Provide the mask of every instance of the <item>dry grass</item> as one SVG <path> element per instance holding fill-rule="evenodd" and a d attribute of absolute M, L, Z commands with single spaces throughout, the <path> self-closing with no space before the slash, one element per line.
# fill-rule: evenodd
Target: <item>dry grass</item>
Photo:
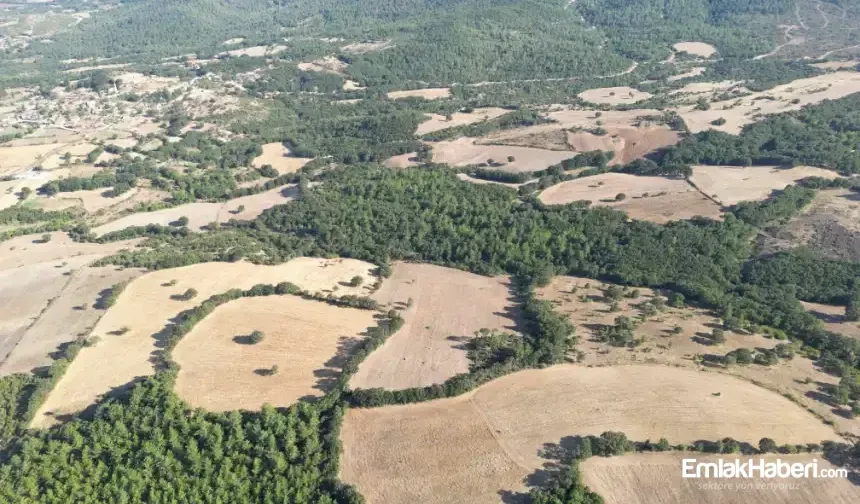
<path fill-rule="evenodd" d="M 417 153 L 415 152 L 411 152 L 405 154 L 394 156 L 384 161 L 385 166 L 392 168 L 405 168 L 419 165 L 416 159 Z"/>
<path fill-rule="evenodd" d="M 516 146 L 552 150 L 570 151 L 575 149 L 569 141 L 568 132 L 560 128 L 549 130 L 531 131 L 527 128 L 509 130 L 508 132 L 491 134 L 486 137 L 477 139 L 475 144 Z"/>
<path fill-rule="evenodd" d="M 438 114 L 427 114 L 428 119 L 419 125 L 416 131 L 416 135 L 421 136 L 433 132 L 453 127 L 476 123 L 497 117 L 509 112 L 509 110 L 497 107 L 489 107 L 485 108 L 479 108 L 470 113 L 458 112 L 451 114 L 451 120 L 446 120 L 446 117 Z"/>
<path fill-rule="evenodd" d="M 295 173 L 312 159 L 308 158 L 290 157 L 290 150 L 281 143 L 277 142 L 262 145 L 263 153 L 252 161 L 252 165 L 256 167 L 261 167 L 264 165 L 269 164 L 281 174 Z"/>
<path fill-rule="evenodd" d="M 362 339 L 358 335 L 375 324 L 372 311 L 332 306 L 322 302 L 303 299 L 295 296 L 275 296 L 258 298 L 243 298 L 222 305 L 186 335 L 173 352 L 174 359 L 181 367 L 176 383 L 176 392 L 193 406 L 215 411 L 242 409 L 257 410 L 265 403 L 277 406 L 286 406 L 303 398 L 321 396 L 331 385 L 351 347 Z M 241 340 L 257 329 L 266 335 L 261 343 L 249 344 Z M 272 377 L 265 374 L 275 364 L 280 371 Z"/>
<path fill-rule="evenodd" d="M 405 325 L 362 363 L 350 384 L 352 388 L 373 388 L 400 389 L 425 386 L 442 382 L 454 375 L 468 371 L 468 361 L 463 344 L 482 328 L 512 330 L 515 324 L 507 277 L 485 277 L 449 268 L 425 264 L 399 263 L 394 265 L 394 273 L 373 296 L 378 302 L 403 310 Z"/>
<path fill-rule="evenodd" d="M 156 350 L 160 331 L 180 312 L 195 307 L 211 296 L 233 288 L 247 289 L 258 283 L 268 284 L 289 281 L 304 289 L 312 291 L 325 291 L 337 288 L 339 295 L 365 293 L 367 287 L 352 288 L 341 284 L 356 275 L 364 277 L 365 287 L 373 282 L 372 272 L 373 265 L 358 260 L 298 258 L 277 266 L 264 266 L 247 263 L 205 263 L 181 268 L 156 271 L 138 278 L 127 287 L 116 303 L 101 319 L 91 333 L 102 339 L 96 346 L 83 349 L 37 413 L 32 424 L 35 428 L 55 424 L 58 416 L 82 410 L 115 388 L 124 386 L 136 378 L 153 374 L 151 354 Z M 199 295 L 188 301 L 171 299 L 172 295 L 184 292 L 189 288 L 197 289 Z M 120 336 L 115 332 L 126 326 L 129 330 Z"/>
<path fill-rule="evenodd" d="M 667 79 L 668 82 L 672 82 L 689 78 L 695 77 L 702 74 L 706 71 L 706 67 L 692 67 L 688 71 L 672 76 Z"/>
<path fill-rule="evenodd" d="M 446 163 L 453 166 L 463 166 L 486 163 L 488 159 L 492 159 L 496 162 L 505 164 L 496 169 L 512 172 L 530 172 L 544 169 L 572 156 L 571 152 L 502 145 L 476 145 L 474 139 L 466 138 L 460 138 L 455 140 L 431 143 L 434 163 Z M 507 162 L 508 156 L 514 156 L 515 161 Z"/>
<path fill-rule="evenodd" d="M 396 91 L 388 92 L 387 97 L 393 100 L 414 97 L 422 98 L 426 100 L 433 100 L 451 97 L 450 88 L 427 88 L 423 89 Z"/>
<path fill-rule="evenodd" d="M 648 288 L 639 288 L 641 296 L 637 299 L 619 299 L 618 311 L 612 312 L 608 301 L 604 299 L 603 289 L 607 286 L 594 280 L 572 277 L 556 277 L 550 285 L 538 291 L 541 297 L 552 301 L 557 311 L 566 314 L 576 327 L 580 342 L 577 349 L 583 353 L 582 363 L 591 366 L 607 366 L 637 364 L 660 364 L 704 370 L 741 377 L 777 393 L 790 395 L 802 406 L 833 422 L 839 431 L 856 435 L 860 434 L 860 423 L 846 418 L 843 411 L 834 408 L 821 392 L 829 386 L 838 383 L 839 378 L 826 373 L 815 366 L 815 362 L 801 357 L 781 361 L 775 366 L 753 365 L 724 367 L 719 361 L 722 355 L 739 348 L 772 348 L 781 341 L 767 338 L 760 335 L 725 331 L 726 343 L 713 346 L 708 337 L 714 327 L 722 327 L 722 321 L 713 313 L 692 307 L 676 308 L 669 307 L 643 321 L 634 332 L 635 337 L 644 339 L 637 348 L 616 347 L 597 341 L 598 330 L 603 325 L 612 324 L 617 316 L 638 317 L 642 312 L 635 305 L 651 298 L 654 293 Z M 679 334 L 672 333 L 675 326 L 682 328 Z"/>
<path fill-rule="evenodd" d="M 743 126 L 754 122 L 763 116 L 797 110 L 806 105 L 841 98 L 860 91 L 860 72 L 839 71 L 794 81 L 762 92 L 752 93 L 741 98 L 712 102 L 709 110 L 697 110 L 695 105 L 687 105 L 677 108 L 679 113 L 693 133 L 710 129 L 715 129 L 733 134 L 739 134 Z M 718 127 L 710 123 L 720 118 L 725 119 L 725 123 Z"/>
<path fill-rule="evenodd" d="M 134 188 L 116 197 L 108 197 L 103 195 L 110 190 L 102 187 L 101 189 L 75 191 L 73 192 L 60 193 L 53 198 L 57 200 L 68 200 L 78 203 L 89 213 L 94 213 L 111 207 L 119 204 L 136 196 L 140 189 Z"/>
<path fill-rule="evenodd" d="M 57 144 L 50 143 L 46 144 L 26 145 L 14 146 L 6 145 L 0 146 L 0 176 L 13 175 L 26 170 L 29 168 L 38 164 L 44 159 L 54 152 L 62 152 L 67 146 L 63 144 Z"/>
<path fill-rule="evenodd" d="M 198 231 L 203 227 L 214 222 L 223 223 L 232 219 L 243 220 L 251 220 L 257 217 L 265 210 L 274 206 L 292 201 L 294 197 L 294 185 L 289 185 L 256 194 L 233 199 L 223 203 L 196 202 L 151 212 L 135 213 L 91 229 L 98 236 L 135 226 L 145 226 L 151 224 L 158 224 L 164 226 L 170 225 L 182 217 L 188 217 L 188 228 L 193 231 Z M 237 211 L 240 206 L 246 207 L 242 212 Z"/>
<path fill-rule="evenodd" d="M 802 178 L 814 176 L 830 179 L 837 178 L 838 174 L 833 171 L 820 168 L 805 166 L 800 166 L 789 169 L 766 166 L 744 167 L 720 166 L 694 166 L 691 181 L 705 194 L 709 195 L 724 205 L 732 205 L 742 201 L 759 200 L 768 198 L 773 190 L 780 190 Z"/>
<path fill-rule="evenodd" d="M 674 49 L 679 52 L 685 52 L 692 55 L 708 58 L 717 52 L 716 48 L 709 44 L 701 42 L 680 42 L 673 45 Z"/>
<path fill-rule="evenodd" d="M 127 240 L 103 244 L 74 242 L 65 232 L 51 232 L 49 243 L 41 243 L 42 234 L 20 236 L 0 243 L 0 270 L 7 270 L 27 267 L 43 263 L 67 259 L 85 255 L 96 256 L 106 256 L 135 246 L 140 240 Z"/>
<path fill-rule="evenodd" d="M 836 70 L 853 69 L 857 67 L 860 63 L 856 60 L 849 60 L 847 61 L 830 61 L 819 63 L 814 63 L 809 66 L 811 66 L 819 69 L 826 70 Z"/>
<path fill-rule="evenodd" d="M 303 71 L 324 72 L 331 73 L 339 75 L 343 75 L 349 65 L 333 56 L 326 56 L 326 57 L 310 62 L 302 62 L 297 65 L 299 69 Z"/>
<path fill-rule="evenodd" d="M 675 503 L 718 504 L 815 504 L 825 502 L 835 504 L 848 504 L 860 501 L 860 489 L 846 478 L 829 479 L 782 479 L 748 478 L 730 480 L 682 479 L 682 458 L 694 458 L 701 462 L 716 462 L 721 458 L 730 462 L 739 457 L 743 463 L 748 458 L 743 456 L 708 456 L 697 454 L 663 453 L 642 453 L 609 458 L 593 457 L 584 462 L 581 467 L 584 483 L 605 499 L 606 504 L 652 504 Z M 761 457 L 773 461 L 777 458 L 790 463 L 811 463 L 815 458 L 820 469 L 833 468 L 831 464 L 813 455 L 770 455 Z M 718 483 L 732 486 L 728 489 L 719 490 L 705 488 L 704 483 Z M 796 487 L 756 488 L 756 485 L 765 485 L 774 483 L 785 485 L 799 485 Z"/>
<path fill-rule="evenodd" d="M 649 98 L 653 95 L 649 93 L 641 91 L 625 86 L 615 87 L 592 89 L 582 92 L 578 96 L 584 100 L 592 103 L 613 105 L 632 104 Z"/>
<path fill-rule="evenodd" d="M 563 182 L 546 189 L 540 193 L 539 198 L 544 204 L 568 204 L 576 201 L 587 200 L 598 206 L 608 206 L 625 212 L 633 219 L 663 223 L 674 220 L 688 219 L 697 215 L 718 219 L 721 215 L 720 208 L 712 201 L 701 194 L 683 180 L 615 173 L 607 173 Z M 624 201 L 615 201 L 618 194 L 626 194 Z"/>
<path fill-rule="evenodd" d="M 226 51 L 217 54 L 216 58 L 245 56 L 252 57 L 259 57 L 275 55 L 287 49 L 287 46 L 281 45 L 274 45 L 270 46 L 256 46 Z"/>
<path fill-rule="evenodd" d="M 841 334 L 856 339 L 860 339 L 860 321 L 850 321 L 845 318 L 845 307 L 807 302 L 801 302 L 805 309 L 814 315 L 822 321 L 826 330 Z"/>
<path fill-rule="evenodd" d="M 815 442 L 835 438 L 833 431 L 787 399 L 746 382 L 720 374 L 660 366 L 631 366 L 601 368 L 561 365 L 539 370 L 523 371 L 497 379 L 464 396 L 412 405 L 349 410 L 342 429 L 343 454 L 340 478 L 356 486 L 370 504 L 467 502 L 477 504 L 498 504 L 500 492 L 523 490 L 523 478 L 541 468 L 545 460 L 538 454 L 545 445 L 573 435 L 599 434 L 607 430 L 621 431 L 636 440 L 667 438 L 676 443 L 727 437 L 755 441 L 766 436 L 781 442 Z M 722 391 L 720 398 L 711 394 Z"/>
<path fill-rule="evenodd" d="M 487 180 L 470 177 L 469 175 L 462 173 L 457 174 L 457 178 L 463 181 L 471 183 L 480 185 L 487 184 L 493 184 L 500 185 L 514 189 L 516 189 L 529 182 L 519 183 L 507 183 Z"/>
<path fill-rule="evenodd" d="M 379 51 L 393 47 L 394 45 L 391 40 L 383 40 L 385 41 L 361 42 L 357 42 L 349 44 L 340 48 L 343 52 L 355 54 L 363 54 L 368 52 Z"/>

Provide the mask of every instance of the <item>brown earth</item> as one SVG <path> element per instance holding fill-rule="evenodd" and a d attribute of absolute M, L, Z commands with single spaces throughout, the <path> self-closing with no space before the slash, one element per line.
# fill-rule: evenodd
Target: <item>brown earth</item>
<path fill-rule="evenodd" d="M 788 169 L 769 166 L 737 167 L 728 166 L 694 166 L 690 181 L 703 193 L 712 197 L 723 205 L 729 206 L 743 201 L 760 200 L 766 199 L 775 190 L 780 190 L 800 179 L 813 176 L 831 179 L 836 178 L 840 175 L 833 171 L 809 166 L 800 166 Z"/>
<path fill-rule="evenodd" d="M 290 150 L 281 143 L 277 142 L 262 145 L 263 153 L 252 161 L 252 165 L 256 167 L 261 167 L 266 164 L 269 164 L 281 174 L 295 173 L 311 160 L 310 158 L 289 157 Z"/>
<path fill-rule="evenodd" d="M 618 173 L 605 173 L 599 175 L 566 181 L 550 187 L 540 193 L 539 198 L 544 204 L 567 204 L 577 201 L 586 200 L 597 206 L 608 206 L 627 213 L 632 219 L 663 223 L 674 220 L 688 219 L 697 215 L 717 219 L 721 217 L 721 210 L 717 205 L 683 180 L 660 177 L 649 177 Z M 622 201 L 616 201 L 616 195 L 624 193 L 627 197 Z"/>
<path fill-rule="evenodd" d="M 690 504 L 816 504 L 820 503 L 847 504 L 860 500 L 860 488 L 846 478 L 824 479 L 805 478 L 793 479 L 744 478 L 734 479 L 705 479 L 683 478 L 683 458 L 693 458 L 700 462 L 718 462 L 720 458 L 730 463 L 737 457 L 744 463 L 749 457 L 732 455 L 726 456 L 674 453 L 641 453 L 608 458 L 602 457 L 592 457 L 580 465 L 584 483 L 604 498 L 606 504 Z M 761 457 L 770 463 L 778 459 L 788 463 L 809 463 L 816 462 L 820 470 L 834 468 L 832 464 L 815 455 L 806 454 L 802 455 L 769 455 Z M 723 486 L 708 488 L 709 483 Z M 752 457 L 757 462 L 760 457 Z M 775 485 L 760 487 L 756 485 Z"/>
<path fill-rule="evenodd" d="M 362 363 L 350 383 L 351 388 L 383 388 L 396 390 L 440 383 L 457 374 L 467 372 L 470 367 L 463 344 L 482 328 L 512 331 L 516 325 L 508 277 L 485 277 L 454 269 L 426 264 L 398 263 L 393 266 L 393 274 L 372 297 L 384 305 L 401 310 L 406 324 Z"/>
<path fill-rule="evenodd" d="M 176 392 L 193 406 L 215 411 L 242 409 L 256 410 L 266 403 L 276 406 L 287 406 L 303 398 L 321 396 L 331 385 L 351 347 L 362 339 L 359 335 L 375 324 L 373 311 L 332 306 L 323 302 L 288 295 L 237 299 L 219 307 L 185 336 L 173 352 L 174 359 L 181 366 L 176 382 Z M 250 344 L 243 340 L 256 329 L 266 335 L 260 343 Z M 265 374 L 275 364 L 280 369 L 274 377 Z"/>
<path fill-rule="evenodd" d="M 83 349 L 37 413 L 32 423 L 35 428 L 54 424 L 65 415 L 86 408 L 101 396 L 124 386 L 138 377 L 147 376 L 153 373 L 153 365 L 150 358 L 162 337 L 160 333 L 171 319 L 183 311 L 197 306 L 210 296 L 235 288 L 246 289 L 258 283 L 272 284 L 287 280 L 306 290 L 323 292 L 337 290 L 337 295 L 364 294 L 375 279 L 370 273 L 375 266 L 358 260 L 340 259 L 297 258 L 278 266 L 263 266 L 243 262 L 231 263 L 205 263 L 181 268 L 162 270 L 146 274 L 130 284 L 116 302 L 98 322 L 90 334 L 102 338 L 97 345 Z M 185 291 L 194 287 L 199 295 L 187 301 L 170 298 Z M 363 287 L 354 288 L 343 284 L 358 274 L 364 278 Z M 121 335 L 116 332 L 126 326 L 129 330 Z"/>
<path fill-rule="evenodd" d="M 547 462 L 540 454 L 547 444 L 556 444 L 568 436 L 598 434 L 608 430 L 624 432 L 633 440 L 668 438 L 673 444 L 726 437 L 757 442 L 762 437 L 771 437 L 779 443 L 819 442 L 836 437 L 833 431 L 785 398 L 741 380 L 723 375 L 669 367 L 636 365 L 606 368 L 561 365 L 539 370 L 527 370 L 500 378 L 462 396 L 410 405 L 348 410 L 341 433 L 343 452 L 340 477 L 364 495 L 368 504 L 468 502 L 472 504 L 498 504 L 501 495 L 524 490 L 523 480 Z M 720 398 L 713 395 L 714 391 L 722 391 Z"/>

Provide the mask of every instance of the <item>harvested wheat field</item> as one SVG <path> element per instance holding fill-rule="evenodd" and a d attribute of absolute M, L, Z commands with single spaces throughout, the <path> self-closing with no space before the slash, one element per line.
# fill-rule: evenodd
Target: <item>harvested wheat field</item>
<path fill-rule="evenodd" d="M 676 110 L 684 120 L 691 132 L 695 133 L 710 129 L 714 129 L 733 134 L 739 134 L 744 125 L 749 124 L 767 115 L 797 110 L 807 105 L 844 97 L 860 91 L 860 72 L 844 71 L 836 71 L 808 78 L 799 79 L 762 92 L 755 92 L 739 98 L 733 98 L 712 102 L 709 110 L 699 110 L 692 104 L 680 107 Z M 713 126 L 712 121 L 724 118 L 725 124 Z"/>
<path fill-rule="evenodd" d="M 463 396 L 411 405 L 348 410 L 341 433 L 344 450 L 340 478 L 356 486 L 370 504 L 467 502 L 477 504 L 498 504 L 500 493 L 524 490 L 523 478 L 541 468 L 545 461 L 538 453 L 549 443 L 555 444 L 570 435 L 597 435 L 607 430 L 622 431 L 635 440 L 666 438 L 675 444 L 726 437 L 755 442 L 766 435 L 781 443 L 819 442 L 836 437 L 833 431 L 787 399 L 734 377 L 677 368 L 646 365 L 605 368 L 559 365 L 544 369 L 523 371 L 499 378 Z"/>
<path fill-rule="evenodd" d="M 96 308 L 97 300 L 102 292 L 121 282 L 132 279 L 141 274 L 139 270 L 110 267 L 82 267 L 70 270 L 79 261 L 75 258 L 64 267 L 58 268 L 59 264 L 50 263 L 46 266 L 35 266 L 27 268 L 38 271 L 64 274 L 71 270 L 71 276 L 63 276 L 61 289 L 51 293 L 51 303 L 34 303 L 33 308 L 41 308 L 39 315 L 23 333 L 16 345 L 0 364 L 0 375 L 29 372 L 37 367 L 49 365 L 52 361 L 50 354 L 56 351 L 61 344 L 75 340 L 80 335 L 86 335 L 105 311 Z M 27 284 L 26 296 L 37 294 L 40 289 L 39 285 L 44 279 L 44 275 L 38 275 L 42 278 Z M 84 256 L 83 263 L 92 259 Z M 57 271 L 50 272 L 49 267 L 54 267 Z"/>
<path fill-rule="evenodd" d="M 701 42 L 680 42 L 673 45 L 673 48 L 678 52 L 685 52 L 692 55 L 704 58 L 708 58 L 716 53 L 717 51 L 715 47 L 709 44 Z"/>
<path fill-rule="evenodd" d="M 111 189 L 105 188 L 60 193 L 50 199 L 71 201 L 82 206 L 88 213 L 95 213 L 119 204 L 136 196 L 140 189 L 135 187 L 117 196 L 113 197 L 105 196 Z"/>
<path fill-rule="evenodd" d="M 275 55 L 287 49 L 287 46 L 281 45 L 274 45 L 270 46 L 255 46 L 231 50 L 216 54 L 216 58 L 245 56 L 252 57 L 259 57 Z"/>
<path fill-rule="evenodd" d="M 196 202 L 151 212 L 134 213 L 94 228 L 92 231 L 98 236 L 136 226 L 144 226 L 152 224 L 167 226 L 172 224 L 182 217 L 188 217 L 187 227 L 193 231 L 198 231 L 203 227 L 214 222 L 224 223 L 231 219 L 244 220 L 251 220 L 257 217 L 265 210 L 274 206 L 292 201 L 294 197 L 294 185 L 287 185 L 258 194 L 236 198 L 223 203 Z M 245 207 L 241 212 L 238 207 Z"/>
<path fill-rule="evenodd" d="M 393 100 L 416 97 L 417 98 L 422 98 L 426 100 L 433 100 L 451 97 L 450 88 L 426 88 L 422 89 L 397 91 L 392 91 L 387 93 L 387 97 Z"/>
<path fill-rule="evenodd" d="M 788 223 L 781 226 L 773 233 L 774 240 L 765 239 L 766 248 L 777 250 L 802 246 L 813 249 L 825 256 L 852 261 L 860 261 L 860 194 L 846 189 L 831 189 L 818 191 L 812 203 L 805 208 L 800 214 L 792 218 Z"/>
<path fill-rule="evenodd" d="M 576 149 L 569 141 L 568 137 L 569 133 L 563 129 L 558 127 L 554 129 L 540 129 L 532 127 L 525 127 L 506 131 L 493 133 L 475 140 L 475 144 L 492 145 L 499 145 L 528 147 L 540 149 L 570 151 Z"/>
<path fill-rule="evenodd" d="M 659 364 L 727 374 L 740 377 L 776 393 L 792 395 L 798 403 L 833 422 L 839 432 L 860 435 L 860 423 L 847 418 L 843 411 L 834 408 L 821 392 L 829 386 L 838 384 L 839 378 L 825 372 L 816 366 L 816 362 L 799 356 L 792 359 L 780 359 L 779 363 L 773 366 L 753 365 L 737 365 L 726 367 L 720 362 L 723 355 L 740 348 L 755 349 L 771 349 L 782 341 L 744 332 L 724 331 L 725 343 L 713 344 L 710 338 L 713 328 L 722 327 L 720 316 L 705 310 L 688 306 L 677 308 L 667 306 L 642 320 L 638 318 L 646 314 L 644 302 L 650 302 L 654 295 L 652 290 L 639 286 L 637 298 L 626 297 L 635 290 L 630 287 L 618 301 L 617 311 L 613 311 L 604 291 L 610 285 L 583 278 L 563 276 L 555 278 L 548 286 L 538 290 L 539 297 L 551 301 L 556 311 L 567 315 L 576 328 L 580 341 L 577 350 L 581 352 L 581 363 L 590 366 L 611 366 L 637 364 Z M 603 326 L 612 325 L 618 315 L 640 320 L 632 335 L 643 340 L 633 349 L 624 346 L 614 346 L 599 340 L 599 331 Z"/>
<path fill-rule="evenodd" d="M 252 161 L 252 165 L 259 168 L 266 164 L 270 165 L 281 174 L 295 173 L 311 160 L 310 158 L 289 157 L 290 150 L 279 142 L 264 144 L 262 147 L 263 153 Z"/>
<path fill-rule="evenodd" d="M 508 187 L 512 189 L 516 189 L 523 185 L 524 185 L 532 181 L 520 183 L 508 183 L 481 179 L 472 177 L 467 174 L 463 173 L 458 173 L 457 178 L 463 181 L 471 183 L 480 185 L 489 184 L 493 184 Z"/>
<path fill-rule="evenodd" d="M 721 480 L 682 478 L 683 471 L 682 458 L 693 458 L 700 462 L 716 462 L 721 458 L 729 462 L 739 457 L 743 463 L 750 457 L 758 461 L 759 456 L 747 457 L 741 455 L 721 456 L 674 453 L 644 453 L 612 457 L 591 457 L 580 465 L 584 483 L 605 499 L 606 504 L 687 504 L 786 504 L 848 504 L 860 501 L 860 488 L 846 478 L 820 479 L 807 478 L 789 479 L 746 478 Z M 788 463 L 810 463 L 816 461 L 820 470 L 835 467 L 819 456 L 804 454 L 800 455 L 768 455 L 760 457 L 770 461 L 781 460 Z M 723 485 L 722 489 L 708 488 L 702 484 L 711 482 Z M 755 485 L 775 485 L 757 489 Z"/>
<path fill-rule="evenodd" d="M 631 104 L 648 99 L 653 95 L 649 93 L 641 91 L 625 86 L 615 87 L 591 89 L 580 93 L 578 96 L 585 101 L 598 104 L 617 105 L 622 105 Z"/>
<path fill-rule="evenodd" d="M 323 302 L 287 295 L 237 299 L 219 307 L 185 336 L 173 352 L 174 359 L 181 367 L 176 383 L 176 392 L 193 406 L 215 411 L 242 409 L 256 410 L 266 403 L 276 406 L 288 406 L 302 398 L 322 396 L 336 376 L 351 347 L 362 339 L 359 335 L 375 324 L 374 311 L 332 306 Z M 254 331 L 262 331 L 266 337 L 260 342 L 252 345 L 244 339 Z M 278 373 L 272 377 L 265 372 L 278 365 Z"/>
<path fill-rule="evenodd" d="M 332 73 L 338 75 L 343 75 L 348 66 L 348 64 L 333 56 L 326 56 L 326 57 L 310 62 L 302 62 L 297 65 L 298 68 L 303 71 L 323 72 Z"/>
<path fill-rule="evenodd" d="M 853 321 L 845 319 L 845 307 L 808 302 L 801 302 L 804 308 L 822 321 L 826 330 L 841 334 L 853 338 L 860 339 L 860 321 Z"/>
<path fill-rule="evenodd" d="M 449 268 L 426 264 L 396 263 L 393 269 L 393 274 L 372 297 L 379 302 L 402 310 L 405 325 L 362 363 L 350 383 L 351 388 L 370 388 L 403 389 L 440 383 L 459 373 L 468 372 L 468 360 L 462 344 L 481 328 L 513 331 L 515 323 L 508 277 L 485 277 Z"/>
<path fill-rule="evenodd" d="M 5 270 L 28 267 L 41 263 L 66 260 L 81 256 L 91 256 L 102 257 L 116 253 L 124 249 L 131 249 L 139 243 L 139 239 L 120 241 L 102 244 L 94 243 L 81 243 L 73 241 L 66 233 L 60 232 L 46 233 L 50 240 L 46 243 L 42 242 L 43 234 L 18 236 L 0 243 L 0 270 Z"/>
<path fill-rule="evenodd" d="M 510 172 L 529 172 L 541 170 L 574 156 L 571 152 L 502 145 L 477 145 L 474 139 L 468 138 L 460 138 L 455 140 L 429 143 L 432 147 L 433 162 L 448 164 L 454 166 L 465 166 L 486 163 L 490 158 L 498 163 L 506 163 L 495 168 L 497 169 Z M 507 162 L 508 156 L 513 156 L 515 161 Z"/>
<path fill-rule="evenodd" d="M 683 180 L 615 173 L 605 173 L 599 175 L 566 181 L 550 187 L 540 193 L 539 198 L 545 204 L 566 204 L 578 201 L 586 200 L 597 206 L 606 206 L 625 212 L 633 219 L 661 223 L 700 216 L 718 219 L 721 215 L 721 209 L 717 205 Z M 624 200 L 617 201 L 618 194 L 625 194 Z"/>
<path fill-rule="evenodd" d="M 856 60 L 848 60 L 844 61 L 830 61 L 810 64 L 810 66 L 820 69 L 825 70 L 834 70 L 855 69 L 859 64 L 860 66 L 860 61 Z"/>
<path fill-rule="evenodd" d="M 702 74 L 706 71 L 706 67 L 694 67 L 682 73 L 672 76 L 667 79 L 668 82 L 673 82 L 684 79 L 698 76 Z"/>
<path fill-rule="evenodd" d="M 64 152 L 65 144 L 56 144 L 16 145 L 12 146 L 11 143 L 0 146 L 0 176 L 14 175 L 38 164 L 54 152 Z"/>
<path fill-rule="evenodd" d="M 770 166 L 739 167 L 727 166 L 694 166 L 690 181 L 703 193 L 712 197 L 723 205 L 732 205 L 744 201 L 767 199 L 774 190 L 780 190 L 803 178 L 815 176 L 830 179 L 840 177 L 836 172 L 816 167 L 802 166 L 786 169 Z"/>
<path fill-rule="evenodd" d="M 336 288 L 339 295 L 365 293 L 368 287 L 350 287 L 343 284 L 358 274 L 363 277 L 365 286 L 373 283 L 372 264 L 350 259 L 327 259 L 297 258 L 277 266 L 262 266 L 243 262 L 233 263 L 205 263 L 181 268 L 162 270 L 146 274 L 131 283 L 117 301 L 97 323 L 91 334 L 102 339 L 97 345 L 83 349 L 37 413 L 32 423 L 35 428 L 55 424 L 57 416 L 82 410 L 113 389 L 127 384 L 136 378 L 153 374 L 151 355 L 157 349 L 158 335 L 171 320 L 182 311 L 195 307 L 211 296 L 235 288 L 246 289 L 260 283 L 270 284 L 289 281 L 309 291 L 330 291 Z M 184 292 L 191 287 L 199 292 L 193 299 L 183 300 L 171 298 Z M 129 329 L 119 335 L 123 328 Z"/>
<path fill-rule="evenodd" d="M 390 168 L 405 168 L 418 165 L 416 152 L 412 152 L 404 154 L 393 156 L 384 161 L 384 165 Z"/>
<path fill-rule="evenodd" d="M 510 112 L 510 110 L 497 107 L 487 107 L 485 108 L 478 108 L 469 113 L 463 112 L 456 112 L 451 115 L 451 119 L 447 120 L 445 116 L 437 114 L 427 114 L 428 119 L 420 124 L 416 131 L 416 135 L 421 136 L 433 132 L 453 127 L 471 124 L 495 118 Z"/>

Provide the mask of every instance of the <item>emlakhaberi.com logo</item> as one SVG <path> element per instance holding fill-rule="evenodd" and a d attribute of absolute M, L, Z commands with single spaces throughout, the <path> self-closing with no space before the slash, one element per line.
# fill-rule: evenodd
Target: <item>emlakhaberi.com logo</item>
<path fill-rule="evenodd" d="M 738 458 L 731 460 L 720 459 L 716 461 L 700 462 L 696 458 L 682 459 L 682 478 L 764 478 L 768 479 L 779 478 L 848 478 L 848 469 L 840 468 L 822 468 L 818 466 L 818 460 L 814 459 L 810 462 L 805 463 L 797 462 L 789 463 L 780 459 L 768 460 L 762 458 L 742 460 Z"/>

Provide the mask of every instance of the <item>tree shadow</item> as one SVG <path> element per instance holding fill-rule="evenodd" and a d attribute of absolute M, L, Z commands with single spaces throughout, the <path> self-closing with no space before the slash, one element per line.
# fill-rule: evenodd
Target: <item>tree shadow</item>
<path fill-rule="evenodd" d="M 522 481 L 528 490 L 521 492 L 517 492 L 509 490 L 501 490 L 497 492 L 504 504 L 526 504 L 530 502 L 529 490 L 547 486 L 551 482 L 559 477 L 580 451 L 583 443 L 583 438 L 579 436 L 565 436 L 556 443 L 545 443 L 537 452 L 538 456 L 545 460 L 541 468 L 527 475 Z"/>
<path fill-rule="evenodd" d="M 816 310 L 811 310 L 808 312 L 818 319 L 825 323 L 839 323 L 848 322 L 844 315 L 833 314 L 829 314 Z"/>
<path fill-rule="evenodd" d="M 232 338 L 233 341 L 238 344 L 245 345 L 252 345 L 254 344 L 252 340 L 250 335 L 237 335 Z"/>
<path fill-rule="evenodd" d="M 451 348 L 459 350 L 468 350 L 469 342 L 474 338 L 466 336 L 457 336 L 454 335 L 446 337 L 446 340 L 452 342 Z"/>
<path fill-rule="evenodd" d="M 714 346 L 715 342 L 710 339 L 710 334 L 701 332 L 697 332 L 691 339 L 695 343 L 700 344 L 704 346 Z"/>
<path fill-rule="evenodd" d="M 358 337 L 350 336 L 343 336 L 339 337 L 335 354 L 324 363 L 324 367 L 314 370 L 313 374 L 316 379 L 313 389 L 326 393 L 335 387 L 342 372 L 343 367 L 351 355 L 353 350 L 367 337 L 367 330 Z"/>

